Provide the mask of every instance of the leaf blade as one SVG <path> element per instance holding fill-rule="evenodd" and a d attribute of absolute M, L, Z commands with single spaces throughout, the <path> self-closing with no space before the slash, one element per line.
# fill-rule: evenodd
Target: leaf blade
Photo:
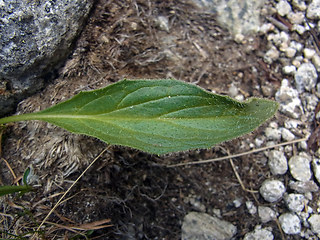
<path fill-rule="evenodd" d="M 40 112 L 18 116 L 18 120 L 23 120 L 24 116 L 28 119 L 34 119 L 47 121 L 75 133 L 96 137 L 108 143 L 116 145 L 123 145 L 136 148 L 151 153 L 161 154 L 198 148 L 208 148 L 220 142 L 225 141 L 252 131 L 267 119 L 273 116 L 279 105 L 275 102 L 261 99 L 253 98 L 245 102 L 238 102 L 228 97 L 210 93 L 194 85 L 170 79 L 162 80 L 123 80 L 98 90 L 80 93 L 71 99 Z M 0 123 L 4 123 L 1 118 Z"/>

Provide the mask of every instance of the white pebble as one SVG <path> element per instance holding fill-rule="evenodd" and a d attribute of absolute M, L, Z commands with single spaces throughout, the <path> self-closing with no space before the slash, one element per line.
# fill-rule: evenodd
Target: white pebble
<path fill-rule="evenodd" d="M 274 46 L 272 46 L 266 53 L 264 57 L 265 62 L 269 64 L 270 64 L 275 61 L 279 58 L 280 54 L 276 47 Z"/>
<path fill-rule="evenodd" d="M 276 101 L 280 103 L 280 108 L 278 109 L 286 115 L 292 118 L 299 119 L 301 115 L 303 112 L 300 99 L 299 100 L 299 95 L 298 91 L 289 86 L 289 83 L 287 79 L 283 79 L 280 89 L 276 92 Z"/>
<path fill-rule="evenodd" d="M 281 128 L 281 131 L 282 139 L 286 141 L 291 141 L 295 139 L 295 135 L 289 130 L 285 128 Z"/>
<path fill-rule="evenodd" d="M 308 220 L 309 224 L 310 222 L 311 228 L 311 229 L 314 233 L 319 234 L 320 234 L 320 215 L 318 214 L 312 214 L 310 218 Z"/>
<path fill-rule="evenodd" d="M 314 19 L 320 19 L 320 0 L 312 0 L 311 4 L 308 6 L 307 11 L 307 15 L 306 13 L 307 18 Z"/>
<path fill-rule="evenodd" d="M 314 175 L 318 182 L 319 184 L 320 182 L 320 159 L 316 158 L 314 158 L 312 162 L 313 171 Z"/>
<path fill-rule="evenodd" d="M 299 52 L 303 49 L 303 45 L 300 43 L 295 41 L 291 41 L 289 45 L 291 47 L 295 49 L 297 49 L 295 50 Z"/>
<path fill-rule="evenodd" d="M 267 33 L 274 30 L 274 28 L 275 28 L 273 24 L 269 23 L 266 23 L 261 26 L 259 31 L 262 33 L 266 34 Z"/>
<path fill-rule="evenodd" d="M 301 61 L 300 61 L 296 59 L 295 58 L 292 62 L 292 66 L 293 65 L 297 68 L 301 66 Z"/>
<path fill-rule="evenodd" d="M 252 201 L 248 201 L 246 202 L 246 206 L 247 208 L 249 213 L 252 215 L 256 214 L 257 210 L 257 208 Z"/>
<path fill-rule="evenodd" d="M 312 49 L 306 48 L 303 50 L 304 57 L 307 59 L 311 59 L 316 53 L 316 51 Z"/>
<path fill-rule="evenodd" d="M 311 60 L 314 66 L 319 73 L 320 71 L 320 56 L 317 54 L 313 55 L 313 56 Z"/>
<path fill-rule="evenodd" d="M 304 196 L 305 195 L 300 194 L 296 194 L 293 193 L 286 195 L 284 197 L 285 202 L 287 206 L 290 211 L 299 213 L 300 212 L 304 209 L 305 205 L 307 202 L 307 201 Z"/>
<path fill-rule="evenodd" d="M 272 151 L 270 151 L 268 155 L 268 163 L 271 173 L 275 175 L 282 175 L 286 173 L 288 168 L 287 161 L 287 160 L 283 152 L 282 151 L 274 150 Z"/>
<path fill-rule="evenodd" d="M 291 13 L 291 8 L 290 4 L 286 1 L 285 0 L 281 0 L 277 3 L 276 8 L 276 9 L 278 13 L 280 16 L 284 16 L 288 14 L 290 11 Z"/>
<path fill-rule="evenodd" d="M 238 95 L 238 88 L 232 83 L 229 88 L 228 93 L 229 91 L 229 96 L 234 97 Z"/>
<path fill-rule="evenodd" d="M 291 66 L 285 66 L 282 68 L 282 72 L 285 74 L 290 75 L 294 75 L 296 72 L 296 67 L 293 65 L 289 65 Z"/>
<path fill-rule="evenodd" d="M 310 161 L 310 157 L 306 154 L 299 154 L 301 155 L 291 157 L 288 163 L 290 171 L 291 174 L 293 178 L 300 181 L 305 182 L 311 179 Z"/>
<path fill-rule="evenodd" d="M 318 76 L 315 67 L 310 63 L 303 63 L 298 69 L 294 77 L 297 90 L 301 93 L 302 92 L 303 92 L 305 88 L 308 91 L 310 91 L 315 88 L 317 81 Z"/>
<path fill-rule="evenodd" d="M 307 7 L 304 1 L 302 0 L 292 0 L 291 5 L 292 3 L 293 7 L 301 11 L 305 11 Z"/>
<path fill-rule="evenodd" d="M 305 16 L 303 12 L 290 12 L 287 17 L 292 24 L 302 24 L 304 20 Z"/>
<path fill-rule="evenodd" d="M 262 223 L 266 223 L 275 219 L 276 219 L 277 215 L 276 212 L 269 207 L 261 206 L 259 206 L 258 209 L 258 214 L 260 218 Z"/>
<path fill-rule="evenodd" d="M 269 202 L 275 202 L 282 198 L 283 194 L 285 193 L 286 189 L 284 185 L 281 181 L 277 180 L 268 180 L 270 179 L 263 181 L 262 185 L 259 190 L 260 193 L 265 200 Z"/>
<path fill-rule="evenodd" d="M 300 233 L 301 229 L 301 225 L 299 217 L 297 215 L 290 213 L 285 213 L 281 215 L 280 214 L 279 220 L 282 230 L 287 234 L 296 234 Z"/>
<path fill-rule="evenodd" d="M 265 134 L 268 140 L 280 140 L 281 138 L 281 131 L 279 129 L 273 128 L 268 127 L 268 128 L 265 129 Z"/>
<path fill-rule="evenodd" d="M 298 24 L 294 24 L 292 28 L 292 30 L 295 30 L 298 34 L 302 35 L 306 30 L 304 26 Z"/>
<path fill-rule="evenodd" d="M 263 229 L 262 230 L 260 226 L 257 226 L 252 232 L 248 232 L 243 239 L 244 240 L 262 240 L 260 239 L 269 240 L 273 240 L 274 238 L 274 237 L 271 231 L 265 228 Z"/>
<path fill-rule="evenodd" d="M 293 58 L 295 55 L 297 50 L 296 49 L 292 47 L 289 47 L 285 49 L 285 53 L 286 57 L 291 58 Z"/>

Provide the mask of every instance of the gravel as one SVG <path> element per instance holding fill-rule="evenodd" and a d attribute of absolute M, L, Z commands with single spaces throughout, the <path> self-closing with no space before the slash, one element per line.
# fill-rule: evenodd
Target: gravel
<path fill-rule="evenodd" d="M 300 220 L 298 216 L 292 213 L 285 213 L 281 215 L 280 214 L 279 221 L 280 225 L 283 231 L 287 234 L 296 234 L 300 233 L 301 229 L 301 225 Z"/>
<path fill-rule="evenodd" d="M 262 223 L 266 223 L 276 219 L 277 217 L 277 213 L 269 207 L 261 206 L 259 206 L 258 209 L 258 214 Z"/>
<path fill-rule="evenodd" d="M 304 208 L 305 206 L 308 202 L 302 194 L 296 194 L 292 193 L 284 196 L 284 200 L 289 210 L 293 212 L 301 212 Z"/>
<path fill-rule="evenodd" d="M 311 226 L 311 230 L 317 234 L 320 234 L 320 215 L 318 214 L 312 214 L 312 216 L 308 219 L 308 223 L 309 222 Z"/>
<path fill-rule="evenodd" d="M 244 238 L 244 240 L 262 240 L 260 239 L 269 240 L 273 240 L 274 238 L 273 234 L 272 233 L 269 229 L 264 228 L 263 230 L 261 227 L 262 226 L 256 226 L 255 230 L 246 234 Z"/>
<path fill-rule="evenodd" d="M 269 152 L 268 157 L 269 160 L 268 163 L 271 173 L 275 175 L 282 175 L 286 173 L 288 168 L 287 160 L 284 153 L 282 151 L 274 150 Z"/>
<path fill-rule="evenodd" d="M 220 219 L 216 217 L 211 216 L 205 213 L 191 212 L 185 216 L 182 227 L 182 235 L 181 240 L 191 240 L 210 239 L 225 240 L 230 239 L 237 233 L 237 228 L 232 224 L 226 221 Z"/>
<path fill-rule="evenodd" d="M 310 158 L 308 155 L 304 154 L 299 154 L 301 155 L 291 157 L 288 163 L 291 175 L 292 175 L 292 177 L 299 181 L 305 182 L 310 180 L 312 175 L 311 176 L 310 162 Z"/>
<path fill-rule="evenodd" d="M 277 180 L 265 180 L 262 184 L 261 188 L 259 190 L 260 193 L 265 200 L 269 202 L 275 202 L 281 199 L 286 190 L 285 186 L 284 185 L 281 181 Z"/>

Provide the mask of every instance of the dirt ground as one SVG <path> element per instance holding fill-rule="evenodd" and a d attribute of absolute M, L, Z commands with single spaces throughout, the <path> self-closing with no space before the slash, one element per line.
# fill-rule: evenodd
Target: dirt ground
<path fill-rule="evenodd" d="M 178 0 L 152 1 L 139 0 L 105 1 L 101 0 L 97 2 L 83 31 L 75 44 L 75 50 L 59 73 L 57 78 L 38 94 L 22 102 L 19 106 L 19 113 L 41 110 L 67 99 L 83 90 L 96 89 L 125 78 L 131 79 L 146 78 L 173 78 L 195 83 L 203 88 L 226 95 L 231 84 L 237 86 L 245 97 L 256 96 L 272 99 L 281 79 L 275 66 L 264 65 L 262 58 L 267 42 L 264 36 L 257 36 L 243 44 L 236 43 L 228 31 L 217 24 L 214 15 L 202 13 L 196 10 L 194 6 Z M 111 146 L 105 154 L 89 169 L 45 223 L 41 239 L 69 239 L 87 232 L 71 227 L 106 219 L 110 219 L 112 226 L 96 230 L 90 235 L 90 239 L 180 239 L 182 219 L 189 211 L 203 211 L 213 215 L 220 209 L 221 217 L 237 226 L 238 232 L 235 239 L 240 239 L 260 222 L 256 216 L 250 215 L 244 203 L 249 199 L 259 205 L 267 205 L 258 193 L 252 193 L 242 189 L 229 160 L 214 163 L 170 168 L 165 165 L 214 158 L 250 150 L 255 139 L 263 135 L 265 124 L 253 133 L 207 150 L 201 150 L 158 156 L 119 146 Z M 13 124 L 7 128 L 2 146 L 2 155 L 19 178 L 29 165 L 33 170 L 31 180 L 36 190 L 21 197 L 8 197 L 3 200 L 2 212 L 9 216 L 2 215 L 4 228 L 11 229 L 11 234 L 22 234 L 34 231 L 63 193 L 90 163 L 107 145 L 96 139 L 72 134 L 48 124 L 34 121 Z M 266 157 L 262 152 L 234 159 L 235 167 L 247 189 L 257 190 L 263 180 L 269 177 Z M 1 160 L 1 184 L 13 184 L 14 178 L 6 163 Z M 275 239 L 282 238 L 276 222 L 270 222 L 264 226 L 272 226 Z M 167 26 L 159 16 L 165 17 L 169 20 Z M 234 203 L 235 199 L 243 203 L 237 208 Z M 278 113 L 278 121 L 283 121 Z"/>

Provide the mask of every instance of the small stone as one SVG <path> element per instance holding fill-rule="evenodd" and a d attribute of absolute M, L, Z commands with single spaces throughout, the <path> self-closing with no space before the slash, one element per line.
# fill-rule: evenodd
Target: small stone
<path fill-rule="evenodd" d="M 267 32 L 273 31 L 275 27 L 274 26 L 274 25 L 270 23 L 266 23 L 261 26 L 259 31 L 264 34 L 269 33 Z"/>
<path fill-rule="evenodd" d="M 302 0 L 292 0 L 291 4 L 292 4 L 293 7 L 301 11 L 305 11 L 307 8 L 307 7 L 304 1 Z"/>
<path fill-rule="evenodd" d="M 292 66 L 293 65 L 297 68 L 299 68 L 301 65 L 301 61 L 300 61 L 296 59 L 295 58 L 292 62 Z"/>
<path fill-rule="evenodd" d="M 297 51 L 296 49 L 292 47 L 287 47 L 289 48 L 285 49 L 285 53 L 286 57 L 291 58 L 293 58 L 295 55 Z"/>
<path fill-rule="evenodd" d="M 295 41 L 291 41 L 289 46 L 295 49 L 297 49 L 295 50 L 299 52 L 303 49 L 303 45 L 300 43 Z"/>
<path fill-rule="evenodd" d="M 291 129 L 295 129 L 302 124 L 302 122 L 297 120 L 291 119 L 287 121 L 284 123 L 284 124 L 286 128 Z"/>
<path fill-rule="evenodd" d="M 302 109 L 301 102 L 299 98 L 299 94 L 298 91 L 290 87 L 289 88 L 289 83 L 287 79 L 284 79 L 281 84 L 281 85 L 280 89 L 276 92 L 276 101 L 280 103 L 280 105 L 279 110 L 289 117 L 299 119 L 303 111 Z"/>
<path fill-rule="evenodd" d="M 275 219 L 276 219 L 277 215 L 276 212 L 269 207 L 259 206 L 258 209 L 258 214 L 260 218 L 262 223 L 266 223 Z"/>
<path fill-rule="evenodd" d="M 169 21 L 167 17 L 163 16 L 158 16 L 157 20 L 156 18 L 156 23 L 159 27 L 162 30 L 168 32 L 170 32 L 169 23 Z"/>
<path fill-rule="evenodd" d="M 237 208 L 239 208 L 242 204 L 242 200 L 240 199 L 235 199 L 233 202 L 234 206 Z"/>
<path fill-rule="evenodd" d="M 297 180 L 304 182 L 305 182 L 311 179 L 310 161 L 310 157 L 308 155 L 304 154 L 299 154 L 301 155 L 291 157 L 288 163 L 291 175 Z"/>
<path fill-rule="evenodd" d="M 294 77 L 295 79 L 296 87 L 297 89 L 300 93 L 304 91 L 305 88 L 308 91 L 310 91 L 315 88 L 317 81 L 318 76 L 315 68 L 312 63 L 303 63 L 298 69 Z"/>
<path fill-rule="evenodd" d="M 276 47 L 272 46 L 266 53 L 264 57 L 265 62 L 269 64 L 273 63 L 275 61 L 279 58 L 280 54 Z"/>
<path fill-rule="evenodd" d="M 296 67 L 293 65 L 289 65 L 291 66 L 285 66 L 282 68 L 282 72 L 285 74 L 290 75 L 294 75 L 296 72 Z"/>
<path fill-rule="evenodd" d="M 243 43 L 245 39 L 245 36 L 243 34 L 239 33 L 237 33 L 234 38 L 234 40 L 238 43 Z"/>
<path fill-rule="evenodd" d="M 249 213 L 252 215 L 256 214 L 257 210 L 257 208 L 252 201 L 248 201 L 246 202 L 246 206 L 247 208 Z"/>
<path fill-rule="evenodd" d="M 320 56 L 317 54 L 313 55 L 313 56 L 311 60 L 314 66 L 319 73 L 320 71 Z"/>
<path fill-rule="evenodd" d="M 295 135 L 289 130 L 285 128 L 284 128 L 279 129 L 281 130 L 282 139 L 286 141 L 291 141 L 295 139 Z"/>
<path fill-rule="evenodd" d="M 320 185 L 320 159 L 316 158 L 314 158 L 312 162 L 313 171 L 314 175 Z"/>
<path fill-rule="evenodd" d="M 268 140 L 280 140 L 281 138 L 281 131 L 279 129 L 273 128 L 268 127 L 268 128 L 265 129 L 265 134 Z"/>
<path fill-rule="evenodd" d="M 312 19 L 320 19 L 320 0 L 312 0 L 311 5 L 310 3 L 307 9 L 307 15 L 306 13 L 307 18 Z"/>
<path fill-rule="evenodd" d="M 281 215 L 280 215 L 279 219 L 280 225 L 283 231 L 287 234 L 299 234 L 301 230 L 301 225 L 299 217 L 297 215 L 290 213 L 285 213 Z"/>
<path fill-rule="evenodd" d="M 286 173 L 288 168 L 287 164 L 287 160 L 283 152 L 282 151 L 274 150 L 269 152 L 268 157 L 269 160 L 268 163 L 271 173 L 275 175 L 282 175 Z"/>
<path fill-rule="evenodd" d="M 181 239 L 184 240 L 208 239 L 218 239 L 225 240 L 230 239 L 237 233 L 237 228 L 232 224 L 226 221 L 220 219 L 216 217 L 211 216 L 205 213 L 191 212 L 184 217 L 182 226 L 182 230 Z"/>
<path fill-rule="evenodd" d="M 311 180 L 309 181 L 304 182 L 298 181 L 290 181 L 289 186 L 291 189 L 297 191 L 299 193 L 316 192 L 320 189 L 319 188 L 315 182 Z"/>
<path fill-rule="evenodd" d="M 287 17 L 292 24 L 302 24 L 304 20 L 305 16 L 303 12 L 290 12 Z"/>
<path fill-rule="evenodd" d="M 311 229 L 314 233 L 319 234 L 320 234 L 320 215 L 318 214 L 312 214 L 310 218 L 308 220 L 309 224 L 310 222 L 311 228 Z"/>
<path fill-rule="evenodd" d="M 296 31 L 299 35 L 305 34 L 304 33 L 306 30 L 304 26 L 298 24 L 294 24 L 292 28 L 292 30 Z"/>
<path fill-rule="evenodd" d="M 311 59 L 316 53 L 316 51 L 312 49 L 306 48 L 303 50 L 304 57 L 307 59 Z"/>
<path fill-rule="evenodd" d="M 283 194 L 285 193 L 286 189 L 284 185 L 281 181 L 277 180 L 268 180 L 270 179 L 263 181 L 262 185 L 259 190 L 260 193 L 265 200 L 269 202 L 275 202 L 282 198 Z"/>
<path fill-rule="evenodd" d="M 277 3 L 276 8 L 276 9 L 278 13 L 280 16 L 284 16 L 288 14 L 290 11 L 291 13 L 291 8 L 290 4 L 286 1 L 285 0 L 281 0 Z"/>
<path fill-rule="evenodd" d="M 299 213 L 300 212 L 304 209 L 305 205 L 307 202 L 307 201 L 304 196 L 305 195 L 300 194 L 296 194 L 293 193 L 286 195 L 284 197 L 285 202 L 287 206 L 290 211 Z"/>
<path fill-rule="evenodd" d="M 238 95 L 238 91 L 239 92 L 237 87 L 233 84 L 231 84 L 228 91 L 229 92 L 229 96 L 234 98 L 234 97 Z"/>
<path fill-rule="evenodd" d="M 259 240 L 263 239 L 266 240 L 273 240 L 274 238 L 272 232 L 265 228 L 263 229 L 261 229 L 261 226 L 257 226 L 254 230 L 254 231 L 247 233 L 243 239 L 244 240 Z"/>

